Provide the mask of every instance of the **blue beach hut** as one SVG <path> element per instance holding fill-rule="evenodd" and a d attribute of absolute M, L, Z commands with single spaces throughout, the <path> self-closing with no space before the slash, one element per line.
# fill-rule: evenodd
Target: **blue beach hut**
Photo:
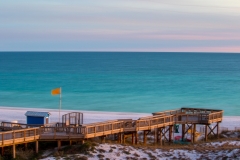
<path fill-rule="evenodd" d="M 50 122 L 49 115 L 50 117 L 50 113 L 48 112 L 38 112 L 32 111 L 28 111 L 25 113 L 27 124 L 31 124 L 44 125 L 49 123 Z"/>

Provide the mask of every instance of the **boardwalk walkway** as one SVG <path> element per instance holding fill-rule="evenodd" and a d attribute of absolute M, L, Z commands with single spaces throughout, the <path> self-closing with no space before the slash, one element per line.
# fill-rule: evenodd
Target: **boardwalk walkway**
<path fill-rule="evenodd" d="M 138 140 L 138 136 L 137 135 L 139 131 L 143 131 L 144 143 L 146 143 L 146 137 L 148 132 L 153 131 L 155 132 L 155 136 L 156 142 L 162 144 L 162 140 L 172 141 L 172 137 L 173 127 L 176 124 L 182 124 L 182 137 L 191 129 L 193 135 L 195 134 L 196 130 L 196 125 L 205 125 L 205 140 L 207 140 L 208 135 L 212 133 L 218 135 L 219 133 L 219 124 L 222 120 L 223 116 L 223 111 L 221 110 L 206 109 L 190 108 L 182 108 L 180 109 L 153 113 L 153 116 L 141 117 L 137 120 L 127 119 L 120 119 L 89 124 L 77 125 L 66 125 L 66 123 L 59 123 L 55 126 L 44 126 L 32 128 L 25 124 L 2 122 L 0 129 L 7 130 L 13 129 L 10 131 L 0 132 L 0 147 L 11 146 L 15 146 L 17 144 L 32 142 L 36 141 L 36 148 L 38 148 L 38 141 L 61 141 L 82 140 L 90 138 L 99 137 L 104 137 L 108 135 L 117 135 L 119 142 L 124 143 L 125 139 L 125 135 L 132 134 L 132 142 L 137 144 Z M 214 128 L 210 127 L 212 123 L 216 124 Z M 194 135 L 191 140 L 194 142 Z"/>

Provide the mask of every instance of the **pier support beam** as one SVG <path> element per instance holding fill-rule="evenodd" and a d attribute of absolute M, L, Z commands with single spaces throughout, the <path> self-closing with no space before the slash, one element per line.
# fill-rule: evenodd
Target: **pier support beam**
<path fill-rule="evenodd" d="M 164 141 L 161 143 L 165 144 L 165 142 L 170 142 L 171 140 L 171 136 L 172 128 L 173 127 L 169 126 L 167 127 L 159 128 L 161 129 L 160 133 L 161 131 L 161 135 L 160 140 Z"/>
<path fill-rule="evenodd" d="M 39 151 L 39 143 L 40 142 L 36 141 L 35 146 L 36 153 L 40 152 Z"/>
<path fill-rule="evenodd" d="M 184 140 L 185 134 L 185 124 L 182 124 L 182 142 Z"/>
<path fill-rule="evenodd" d="M 196 142 L 196 135 L 195 137 L 196 133 L 196 124 L 194 124 L 193 127 L 193 142 Z"/>
<path fill-rule="evenodd" d="M 208 125 L 205 125 L 205 140 L 207 143 L 207 139 L 208 135 L 207 133 L 208 127 Z"/>
<path fill-rule="evenodd" d="M 158 142 L 158 129 L 156 129 L 158 128 L 154 129 L 154 141 L 156 145 Z"/>
<path fill-rule="evenodd" d="M 124 133 L 121 133 L 120 135 L 121 143 L 124 143 Z"/>
<path fill-rule="evenodd" d="M 161 147 L 163 144 L 163 140 L 162 140 L 164 129 L 165 128 L 160 128 L 159 133 L 159 139 Z"/>
<path fill-rule="evenodd" d="M 143 136 L 143 141 L 145 145 L 146 143 L 147 137 L 147 133 L 144 129 Z"/>
<path fill-rule="evenodd" d="M 135 135 L 135 144 L 138 144 L 138 132 L 136 130 Z"/>
<path fill-rule="evenodd" d="M 16 156 L 16 148 L 15 143 L 12 148 L 13 148 L 13 157 L 15 160 Z"/>
<path fill-rule="evenodd" d="M 70 140 L 69 143 L 70 147 L 72 144 L 72 140 Z"/>
<path fill-rule="evenodd" d="M 2 147 L 1 150 L 1 155 L 4 156 L 4 147 Z"/>
<path fill-rule="evenodd" d="M 169 128 L 169 137 L 168 141 L 171 142 L 172 140 L 172 133 L 173 125 L 170 125 Z"/>
<path fill-rule="evenodd" d="M 105 143 L 105 140 L 106 136 L 101 136 L 100 139 L 101 139 L 101 143 Z"/>
<path fill-rule="evenodd" d="M 193 143 L 193 136 L 194 138 L 193 133 L 193 125 L 192 123 L 190 127 L 191 139 L 191 143 Z"/>
<path fill-rule="evenodd" d="M 118 143 L 122 143 L 121 137 L 122 139 L 121 134 L 122 133 L 118 133 Z"/>
<path fill-rule="evenodd" d="M 211 135 L 211 134 L 217 138 L 219 138 L 219 123 L 217 122 L 215 126 L 207 125 L 208 130 L 209 128 L 209 134 L 208 132 L 207 136 Z M 213 131 L 217 130 L 216 131 L 216 132 Z"/>
<path fill-rule="evenodd" d="M 133 131 L 132 133 L 132 144 L 134 144 L 134 137 L 135 133 Z"/>
<path fill-rule="evenodd" d="M 61 142 L 62 141 L 58 140 L 58 151 L 61 147 Z"/>

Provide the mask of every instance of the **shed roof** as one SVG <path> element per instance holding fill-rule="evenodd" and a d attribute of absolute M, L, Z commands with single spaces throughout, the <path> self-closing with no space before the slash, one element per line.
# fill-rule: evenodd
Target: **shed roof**
<path fill-rule="evenodd" d="M 50 113 L 48 112 L 39 112 L 31 111 L 27 111 L 25 114 L 25 116 L 29 116 L 40 117 L 46 117 L 50 115 Z"/>

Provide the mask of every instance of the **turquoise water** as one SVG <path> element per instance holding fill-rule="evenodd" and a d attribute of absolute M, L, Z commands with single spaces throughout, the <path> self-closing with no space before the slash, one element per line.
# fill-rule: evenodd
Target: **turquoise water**
<path fill-rule="evenodd" d="M 106 52 L 82 52 L 80 53 L 74 52 L 0 52 L 0 106 L 40 108 L 58 108 L 59 96 L 52 96 L 50 92 L 52 88 L 62 87 L 62 105 L 63 109 L 95 110 L 100 111 L 139 112 L 146 112 L 146 113 L 183 107 L 196 107 L 224 109 L 226 115 L 240 115 L 240 54 L 196 53 L 134 53 L 120 52 L 116 53 Z"/>

